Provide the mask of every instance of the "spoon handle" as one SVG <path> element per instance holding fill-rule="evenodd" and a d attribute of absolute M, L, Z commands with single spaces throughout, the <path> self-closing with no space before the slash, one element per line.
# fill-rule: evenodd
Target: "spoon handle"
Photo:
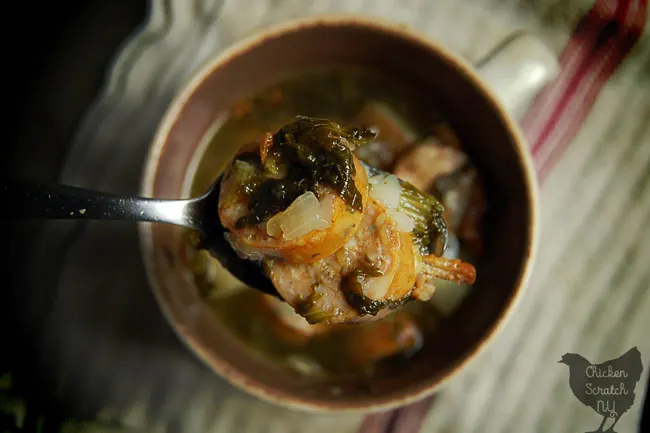
<path fill-rule="evenodd" d="M 4 213 L 8 218 L 69 219 L 143 221 L 167 223 L 198 229 L 197 206 L 201 199 L 177 200 L 164 200 L 129 196 L 124 196 L 66 185 L 49 183 L 35 183 L 23 180 L 11 179 L 0 182 L 0 195 L 2 203 L 8 208 Z"/>

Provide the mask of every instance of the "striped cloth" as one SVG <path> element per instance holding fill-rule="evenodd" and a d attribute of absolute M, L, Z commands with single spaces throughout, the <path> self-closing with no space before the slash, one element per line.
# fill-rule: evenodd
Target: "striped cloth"
<path fill-rule="evenodd" d="M 550 88 L 523 122 L 543 171 L 541 248 L 530 286 L 515 315 L 495 342 L 437 396 L 404 409 L 368 417 L 357 415 L 313 415 L 283 409 L 241 393 L 207 370 L 178 342 L 156 309 L 139 264 L 135 229 L 92 224 L 49 228 L 41 246 L 44 257 L 61 257 L 55 274 L 35 267 L 31 284 L 43 293 L 57 280 L 58 295 L 39 327 L 43 368 L 50 372 L 61 399 L 100 419 L 118 420 L 132 430 L 188 432 L 297 432 L 505 432 L 509 431 L 566 432 L 594 430 L 602 418 L 576 400 L 568 387 L 568 369 L 556 362 L 566 352 L 578 352 L 594 363 L 614 358 L 636 344 L 642 355 L 645 369 L 634 406 L 617 424 L 616 431 L 634 432 L 650 365 L 650 340 L 642 335 L 650 326 L 650 277 L 645 256 L 650 257 L 650 179 L 650 40 L 647 34 L 635 46 L 623 64 L 611 75 L 621 56 L 616 42 L 594 45 L 582 59 L 580 46 L 596 40 L 588 31 L 577 40 L 573 31 L 594 1 L 536 0 L 336 0 L 303 2 L 295 0 L 152 0 L 149 21 L 124 46 L 115 61 L 104 90 L 85 117 L 61 176 L 61 181 L 121 193 L 135 193 L 146 148 L 157 123 L 173 95 L 196 67 L 225 47 L 265 25 L 308 14 L 334 11 L 366 14 L 403 22 L 476 62 L 506 35 L 520 28 L 534 29 L 559 55 L 578 40 L 572 55 L 563 57 L 566 87 L 573 96 L 560 103 Z M 633 10 L 647 1 L 599 1 L 601 17 L 621 11 L 616 6 L 623 3 Z M 112 264 L 109 270 L 95 268 L 101 261 Z"/>

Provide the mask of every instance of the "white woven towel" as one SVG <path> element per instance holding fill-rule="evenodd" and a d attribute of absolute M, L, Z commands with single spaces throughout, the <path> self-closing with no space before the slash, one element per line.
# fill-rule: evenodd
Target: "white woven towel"
<path fill-rule="evenodd" d="M 650 315 L 650 278 L 647 259 L 650 255 L 650 181 L 650 44 L 647 36 L 603 91 L 584 127 L 542 188 L 542 243 L 532 282 L 518 310 L 497 341 L 441 393 L 423 426 L 423 432 L 572 432 L 595 429 L 601 418 L 577 401 L 568 387 L 568 369 L 557 362 L 564 352 L 579 352 L 594 363 L 614 358 L 636 344 L 642 353 L 645 371 L 637 392 L 637 404 L 618 422 L 617 432 L 634 432 L 650 362 Z M 85 117 L 64 172 L 62 181 L 120 192 L 137 192 L 137 178 L 150 136 L 173 95 L 191 72 L 209 57 L 261 26 L 310 13 L 335 11 L 368 14 L 405 23 L 474 61 L 506 35 L 519 28 L 534 29 L 559 53 L 580 16 L 590 7 L 592 1 L 530 0 L 385 0 L 369 1 L 225 0 L 152 0 L 150 21 L 125 45 L 114 64 L 105 90 Z M 240 393 L 200 365 L 174 338 L 160 318 L 151 329 L 136 329 L 135 317 L 155 308 L 143 279 L 133 279 L 126 269 L 138 262 L 137 254 L 114 259 L 115 270 L 94 289 L 102 295 L 89 295 L 87 288 L 94 277 L 79 270 L 102 254 L 90 251 L 90 245 L 105 245 L 107 257 L 118 240 L 91 224 L 68 251 L 59 282 L 61 292 L 48 323 L 46 339 L 52 343 L 43 354 L 61 362 L 57 375 L 62 396 L 104 408 L 101 417 L 120 419 L 128 425 L 188 432 L 354 432 L 362 421 L 360 416 L 314 416 L 282 409 Z M 133 341 L 110 337 L 115 332 L 143 334 Z M 87 324 L 91 320 L 104 320 L 101 334 Z M 135 234 L 125 229 L 124 242 Z M 95 377 L 98 370 L 107 378 Z M 145 349 L 141 341 L 151 341 Z"/>

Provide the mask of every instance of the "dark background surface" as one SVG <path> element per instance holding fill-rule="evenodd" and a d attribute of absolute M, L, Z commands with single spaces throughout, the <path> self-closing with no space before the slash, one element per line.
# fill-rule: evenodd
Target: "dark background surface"
<path fill-rule="evenodd" d="M 139 27 L 147 12 L 147 0 L 70 0 L 66 2 L 12 2 L 12 9 L 3 13 L 4 25 L 0 27 L 4 43 L 5 57 L 3 72 L 6 105 L 4 125 L 7 132 L 3 141 L 3 154 L 0 160 L 1 172 L 42 180 L 55 180 L 77 125 L 83 113 L 101 87 L 111 61 L 125 39 Z M 4 225 L 2 248 L 6 266 L 3 270 L 1 308 L 3 339 L 6 345 L 0 358 L 0 366 L 20 367 L 20 371 L 32 386 L 38 387 L 39 381 L 38 371 L 30 370 L 28 336 L 12 325 L 13 304 L 17 299 L 11 295 L 21 294 L 20 274 L 29 271 L 23 264 L 27 251 L 21 247 L 39 225 L 26 224 L 18 226 Z M 643 423 L 640 431 L 650 431 L 649 402 L 646 397 Z M 645 368 L 650 368 L 649 360 L 644 359 Z M 643 390 L 638 384 L 637 395 Z M 48 395 L 39 391 L 40 396 Z"/>
<path fill-rule="evenodd" d="M 3 46 L 8 50 L 4 72 L 9 75 L 4 80 L 9 91 L 10 122 L 10 143 L 6 162 L 11 162 L 10 171 L 41 179 L 54 179 L 62 162 L 76 126 L 82 114 L 100 88 L 113 57 L 126 37 L 136 30 L 147 14 L 147 0 L 72 0 L 64 2 L 12 2 L 13 13 L 3 13 L 6 24 L 2 26 Z"/>
<path fill-rule="evenodd" d="M 2 69 L 6 107 L 3 125 L 5 129 L 0 166 L 3 175 L 13 175 L 38 180 L 56 180 L 77 126 L 87 108 L 101 88 L 114 55 L 119 51 L 124 40 L 138 28 L 148 13 L 146 0 L 73 0 L 65 2 L 12 2 L 12 9 L 5 9 L 1 27 L 5 60 Z M 41 224 L 37 222 L 24 222 L 17 224 L 11 222 L 3 226 L 2 239 L 3 266 L 0 305 L 3 349 L 0 358 L 0 367 L 4 372 L 8 367 L 15 373 L 14 378 L 23 392 L 28 391 L 28 396 L 38 400 L 37 405 L 52 415 L 65 417 L 71 408 L 61 408 L 50 396 L 51 392 L 45 385 L 48 381 L 31 361 L 33 357 L 32 336 L 18 324 L 16 304 L 29 295 L 26 285 L 21 277 L 31 272 L 26 263 L 30 251 L 27 247 L 38 235 Z"/>

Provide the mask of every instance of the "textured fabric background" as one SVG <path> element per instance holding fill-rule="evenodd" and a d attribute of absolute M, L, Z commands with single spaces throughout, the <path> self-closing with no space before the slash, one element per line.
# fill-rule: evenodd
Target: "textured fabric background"
<path fill-rule="evenodd" d="M 635 432 L 650 362 L 649 316 L 650 196 L 650 40 L 647 34 L 601 92 L 581 130 L 542 185 L 542 241 L 531 284 L 518 309 L 496 342 L 438 395 L 422 426 L 425 432 L 495 432 L 522 431 L 575 432 L 595 429 L 601 418 L 575 399 L 568 386 L 568 369 L 557 362 L 564 352 L 578 352 L 594 363 L 614 358 L 636 344 L 642 354 L 645 371 L 637 390 L 637 403 L 617 424 L 617 432 Z M 36 294 L 25 321 L 40 336 L 43 369 L 49 369 L 61 398 L 101 418 L 119 420 L 136 429 L 147 426 L 155 431 L 210 432 L 357 432 L 364 418 L 358 415 L 309 415 L 276 407 L 239 392 L 202 366 L 178 341 L 158 312 L 141 269 L 135 228 L 128 225 L 57 224 L 48 225 L 40 248 L 44 257 L 57 257 L 56 263 L 35 260 L 31 283 Z M 579 20 L 594 2 L 578 0 L 394 0 L 363 1 L 233 0 L 152 0 L 150 21 L 125 44 L 116 59 L 103 92 L 85 116 L 61 178 L 64 182 L 122 193 L 137 193 L 141 166 L 152 134 L 171 97 L 194 69 L 212 55 L 264 25 L 312 13 L 338 11 L 378 16 L 407 24 L 472 60 L 477 60 L 506 35 L 520 28 L 533 29 L 559 54 Z M 45 298 L 54 305 L 42 320 L 36 321 Z M 50 295 L 52 280 L 58 285 L 55 299 Z M 102 260 L 111 267 L 98 268 Z"/>

